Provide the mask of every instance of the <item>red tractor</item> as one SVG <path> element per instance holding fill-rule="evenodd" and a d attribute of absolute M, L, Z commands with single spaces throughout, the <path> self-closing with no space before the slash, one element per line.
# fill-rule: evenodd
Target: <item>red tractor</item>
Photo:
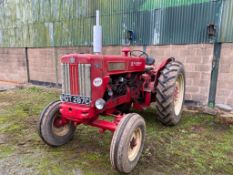
<path fill-rule="evenodd" d="M 142 153 L 145 138 L 146 128 L 144 119 L 138 113 L 128 113 L 131 108 L 139 110 L 144 110 L 153 103 L 157 111 L 157 117 L 163 124 L 171 126 L 175 125 L 180 121 L 184 98 L 185 90 L 185 74 L 183 64 L 172 58 L 167 59 L 157 67 L 154 66 L 154 59 L 150 58 L 144 51 L 132 51 L 128 48 L 124 48 L 121 56 L 108 55 L 82 54 L 74 54 L 66 55 L 61 58 L 62 68 L 62 93 L 59 101 L 52 102 L 45 108 L 41 114 L 39 124 L 39 132 L 40 136 L 45 143 L 51 146 L 60 146 L 70 141 L 75 133 L 75 128 L 79 125 L 83 124 L 100 128 L 101 133 L 107 130 L 113 132 L 113 136 L 110 149 L 110 158 L 112 166 L 117 170 L 124 173 L 129 173 L 136 165 Z M 114 117 L 112 121 L 99 119 L 99 115 L 110 117 Z"/>

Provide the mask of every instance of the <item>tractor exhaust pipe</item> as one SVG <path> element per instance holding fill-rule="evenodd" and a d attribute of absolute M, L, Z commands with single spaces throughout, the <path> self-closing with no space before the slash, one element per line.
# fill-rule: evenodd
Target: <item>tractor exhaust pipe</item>
<path fill-rule="evenodd" d="M 98 54 L 102 52 L 102 26 L 100 24 L 100 11 L 98 10 L 96 10 L 96 25 L 94 25 L 93 30 L 93 52 L 96 54 Z"/>

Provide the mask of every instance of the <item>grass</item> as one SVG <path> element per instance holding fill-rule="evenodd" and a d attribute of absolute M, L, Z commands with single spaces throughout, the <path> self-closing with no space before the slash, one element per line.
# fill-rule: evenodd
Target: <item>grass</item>
<path fill-rule="evenodd" d="M 57 175 L 62 174 L 70 175 L 75 174 L 102 174 L 119 174 L 111 168 L 109 157 L 109 150 L 112 134 L 108 132 L 104 134 L 99 134 L 97 129 L 85 126 L 78 126 L 74 139 L 69 143 L 61 147 L 56 148 L 52 148 L 44 144 L 39 137 L 37 133 L 37 125 L 38 117 L 43 108 L 51 101 L 58 99 L 59 95 L 59 90 L 34 87 L 24 89 L 9 91 L 0 93 L 0 174 L 4 174 L 5 170 L 11 174 L 53 174 Z M 184 113 L 180 124 L 175 127 L 165 127 L 156 120 L 155 110 L 150 109 L 139 113 L 145 118 L 147 126 L 147 135 L 143 154 L 137 166 L 131 174 L 216 174 L 233 174 L 233 127 L 216 123 L 214 117 L 208 115 L 192 113 Z"/>

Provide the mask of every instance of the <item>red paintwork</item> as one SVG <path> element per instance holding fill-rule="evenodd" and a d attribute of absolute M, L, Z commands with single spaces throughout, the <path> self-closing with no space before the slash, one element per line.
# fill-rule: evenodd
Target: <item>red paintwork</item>
<path fill-rule="evenodd" d="M 155 86 L 156 86 L 158 82 L 158 78 L 160 75 L 160 73 L 165 67 L 168 63 L 175 60 L 174 58 L 170 58 L 166 59 L 155 69 L 154 74 L 156 75 L 155 82 Z"/>
<path fill-rule="evenodd" d="M 54 124 L 57 128 L 62 127 L 68 123 L 68 120 L 63 117 L 59 117 L 55 119 Z"/>
<path fill-rule="evenodd" d="M 71 79 L 70 83 L 71 91 L 71 95 L 78 95 L 79 91 L 78 86 L 78 64 L 91 64 L 91 101 L 90 105 L 81 105 L 70 103 L 64 102 L 60 104 L 60 111 L 63 118 L 72 121 L 76 124 L 81 124 L 81 123 L 97 127 L 102 129 L 101 132 L 106 130 L 115 131 L 117 125 L 123 116 L 124 115 L 113 115 L 116 119 L 112 122 L 97 119 L 100 114 L 112 114 L 117 112 L 116 107 L 121 104 L 128 103 L 135 99 L 137 99 L 141 93 L 144 99 L 144 103 L 134 101 L 134 108 L 139 109 L 143 109 L 149 106 L 152 101 L 154 101 L 154 98 L 152 98 L 152 93 L 155 93 L 155 88 L 154 88 L 157 83 L 157 78 L 160 74 L 160 71 L 173 59 L 167 59 L 163 62 L 157 67 L 148 72 L 145 72 L 146 63 L 145 62 L 145 58 L 137 57 L 128 57 L 130 50 L 127 48 L 125 48 L 121 51 L 125 54 L 123 56 L 109 55 L 105 56 L 103 55 L 81 54 L 72 54 L 63 56 L 61 60 L 62 63 L 66 63 L 70 65 L 70 73 Z M 95 101 L 100 98 L 103 98 L 106 89 L 110 88 L 108 84 L 111 75 L 124 74 L 129 74 L 127 75 L 130 79 L 131 73 L 139 73 L 137 80 L 143 84 L 136 85 L 138 87 L 132 90 L 128 88 L 126 95 L 120 96 L 116 98 L 112 99 L 111 98 L 107 101 L 103 110 L 97 110 L 95 107 Z M 124 69 L 118 70 L 109 71 L 109 63 L 121 63 L 125 64 Z M 92 82 L 97 77 L 102 79 L 103 81 L 102 85 L 98 87 L 95 87 Z M 73 58 L 72 63 L 70 63 L 70 58 Z"/>
<path fill-rule="evenodd" d="M 124 116 L 119 114 L 120 115 L 117 115 L 107 114 L 116 118 L 115 119 L 113 122 L 111 122 L 104 120 L 96 120 L 88 124 L 95 127 L 101 128 L 100 133 L 104 132 L 105 130 L 109 130 L 113 132 L 114 132 L 117 126 L 120 121 Z"/>
<path fill-rule="evenodd" d="M 96 127 L 101 128 L 104 130 L 102 131 L 108 130 L 113 131 L 111 132 L 115 131 L 117 124 L 113 122 L 111 122 L 104 120 L 96 120 L 92 122 L 88 125 L 90 125 Z"/>
<path fill-rule="evenodd" d="M 122 51 L 124 54 L 124 56 L 128 56 L 131 50 L 130 48 L 126 47 L 122 49 Z"/>
<path fill-rule="evenodd" d="M 71 93 L 74 95 L 78 95 L 79 89 L 78 89 L 79 87 L 77 86 L 78 82 L 78 71 L 77 67 L 79 66 L 75 65 L 70 65 L 70 81 Z"/>
<path fill-rule="evenodd" d="M 60 112 L 62 115 L 64 117 L 69 120 L 79 123 L 84 123 L 89 121 L 96 116 L 97 112 L 97 108 L 96 110 L 94 106 L 93 106 L 79 105 L 71 103 L 66 103 L 64 102 L 60 104 Z"/>

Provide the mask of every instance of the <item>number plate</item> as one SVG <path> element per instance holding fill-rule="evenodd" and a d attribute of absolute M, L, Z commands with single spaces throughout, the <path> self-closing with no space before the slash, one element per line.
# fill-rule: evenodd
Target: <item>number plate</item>
<path fill-rule="evenodd" d="M 62 94 L 60 97 L 61 101 L 65 102 L 69 102 L 79 104 L 84 104 L 89 105 L 91 100 L 90 101 L 90 97 L 78 96 L 74 96 L 66 95 Z"/>

